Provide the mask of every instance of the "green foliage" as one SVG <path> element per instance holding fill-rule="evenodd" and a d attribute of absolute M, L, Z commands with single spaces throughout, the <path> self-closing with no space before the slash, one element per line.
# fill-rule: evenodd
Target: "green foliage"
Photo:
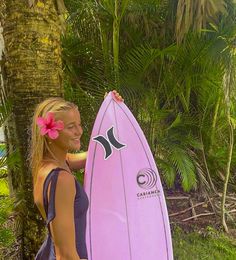
<path fill-rule="evenodd" d="M 207 178 L 207 168 L 214 180 L 220 184 L 227 162 L 227 149 L 229 141 L 226 114 L 226 106 L 224 97 L 223 80 L 226 67 L 226 61 L 229 57 L 228 46 L 232 46 L 236 28 L 235 19 L 234 4 L 227 2 L 227 11 L 215 24 L 209 24 L 204 35 L 195 34 L 190 32 L 185 36 L 185 40 L 178 46 L 173 39 L 173 25 L 171 25 L 170 13 L 176 11 L 176 6 L 171 4 L 167 1 L 121 1 L 122 13 L 119 19 L 119 56 L 118 87 L 113 54 L 113 39 L 114 5 L 109 1 L 80 1 L 66 0 L 66 5 L 69 11 L 68 21 L 68 29 L 63 39 L 63 58 L 66 75 L 65 81 L 66 97 L 79 105 L 84 125 L 84 151 L 88 142 L 95 117 L 103 98 L 105 92 L 116 88 L 123 96 L 126 102 L 139 122 L 147 138 L 163 178 L 168 187 L 180 184 L 185 191 L 197 188 L 199 183 L 209 189 L 209 175 Z M 232 102 L 232 118 L 236 117 L 234 104 Z M 236 168 L 235 156 L 233 156 L 231 168 Z"/>
<path fill-rule="evenodd" d="M 84 177 L 84 173 L 85 175 L 84 170 L 85 169 L 81 169 L 77 171 L 74 171 L 74 174 L 76 178 L 81 184 L 82 185 L 83 185 Z"/>
<path fill-rule="evenodd" d="M 9 195 L 8 184 L 7 179 L 3 178 L 5 179 L 0 179 L 0 195 Z"/>
<path fill-rule="evenodd" d="M 7 196 L 1 196 L 4 195 L 8 195 L 9 193 L 9 191 L 6 185 L 6 182 L 1 181 L 0 184 L 0 196 L 1 194 L 0 201 L 0 249 L 3 247 L 7 247 L 11 245 L 14 241 L 14 234 L 12 228 L 13 227 L 8 224 L 10 222 L 8 219 L 13 209 L 13 200 L 11 199 Z"/>
<path fill-rule="evenodd" d="M 214 230 L 213 228 L 209 227 L 203 232 L 205 233 L 200 233 L 196 232 L 186 233 L 180 229 L 181 228 L 176 227 L 173 232 L 173 239 L 174 259 L 179 260 L 185 259 L 194 260 L 200 260 L 204 259 L 211 260 L 220 260 L 222 259 L 227 260 L 231 260 L 235 259 L 236 255 L 236 246 L 235 248 L 236 243 L 235 239 L 229 237 L 221 233 Z"/>

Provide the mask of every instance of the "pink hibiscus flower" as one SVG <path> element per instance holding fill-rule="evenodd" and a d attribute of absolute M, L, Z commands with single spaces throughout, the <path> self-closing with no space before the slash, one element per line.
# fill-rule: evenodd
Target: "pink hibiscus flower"
<path fill-rule="evenodd" d="M 59 135 L 58 130 L 60 130 L 64 129 L 64 124 L 62 120 L 55 121 L 54 116 L 55 115 L 51 112 L 48 112 L 45 118 L 43 117 L 38 117 L 37 120 L 37 124 L 40 128 L 40 133 L 41 135 L 45 135 L 48 134 L 49 138 L 54 139 L 56 139 L 58 136 Z"/>

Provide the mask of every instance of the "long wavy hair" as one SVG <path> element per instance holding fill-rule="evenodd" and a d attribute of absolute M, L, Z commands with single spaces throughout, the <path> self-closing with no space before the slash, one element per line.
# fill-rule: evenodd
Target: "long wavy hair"
<path fill-rule="evenodd" d="M 35 109 L 32 121 L 30 139 L 29 159 L 29 163 L 31 168 L 33 180 L 33 186 L 35 185 L 40 167 L 42 166 L 42 161 L 45 154 L 50 153 L 54 158 L 54 156 L 48 144 L 49 140 L 45 135 L 43 137 L 40 133 L 40 129 L 36 123 L 37 117 L 45 117 L 48 112 L 53 112 L 56 119 L 58 113 L 69 110 L 73 108 L 78 108 L 76 105 L 59 97 L 51 97 L 38 104 Z"/>

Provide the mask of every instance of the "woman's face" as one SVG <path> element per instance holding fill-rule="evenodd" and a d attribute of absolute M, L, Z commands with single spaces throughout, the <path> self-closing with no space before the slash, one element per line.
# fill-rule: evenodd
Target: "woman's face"
<path fill-rule="evenodd" d="M 70 109 L 70 110 L 58 113 L 56 117 L 56 120 L 62 120 L 64 123 L 64 129 L 59 131 L 59 135 L 57 139 L 51 140 L 54 144 L 60 147 L 61 149 L 66 150 L 79 150 L 81 145 L 80 144 L 80 139 L 82 135 L 83 131 L 81 124 L 80 114 L 78 110 L 79 109 L 74 108 Z"/>

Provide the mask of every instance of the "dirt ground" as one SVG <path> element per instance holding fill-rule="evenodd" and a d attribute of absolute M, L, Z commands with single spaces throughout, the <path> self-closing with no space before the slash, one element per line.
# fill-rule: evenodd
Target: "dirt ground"
<path fill-rule="evenodd" d="M 215 196 L 203 196 L 196 192 L 188 193 L 183 192 L 179 191 L 166 190 L 165 193 L 168 211 L 171 227 L 177 225 L 187 232 L 196 231 L 200 231 L 204 232 L 207 227 L 210 226 L 218 230 L 223 230 L 221 223 L 220 208 L 221 201 L 219 197 Z M 233 218 L 231 219 L 228 217 L 226 218 L 229 230 L 230 235 L 236 238 L 236 228 L 235 224 L 236 216 L 235 211 L 229 215 Z M 235 206 L 236 202 L 227 203 L 228 211 L 234 211 Z"/>

